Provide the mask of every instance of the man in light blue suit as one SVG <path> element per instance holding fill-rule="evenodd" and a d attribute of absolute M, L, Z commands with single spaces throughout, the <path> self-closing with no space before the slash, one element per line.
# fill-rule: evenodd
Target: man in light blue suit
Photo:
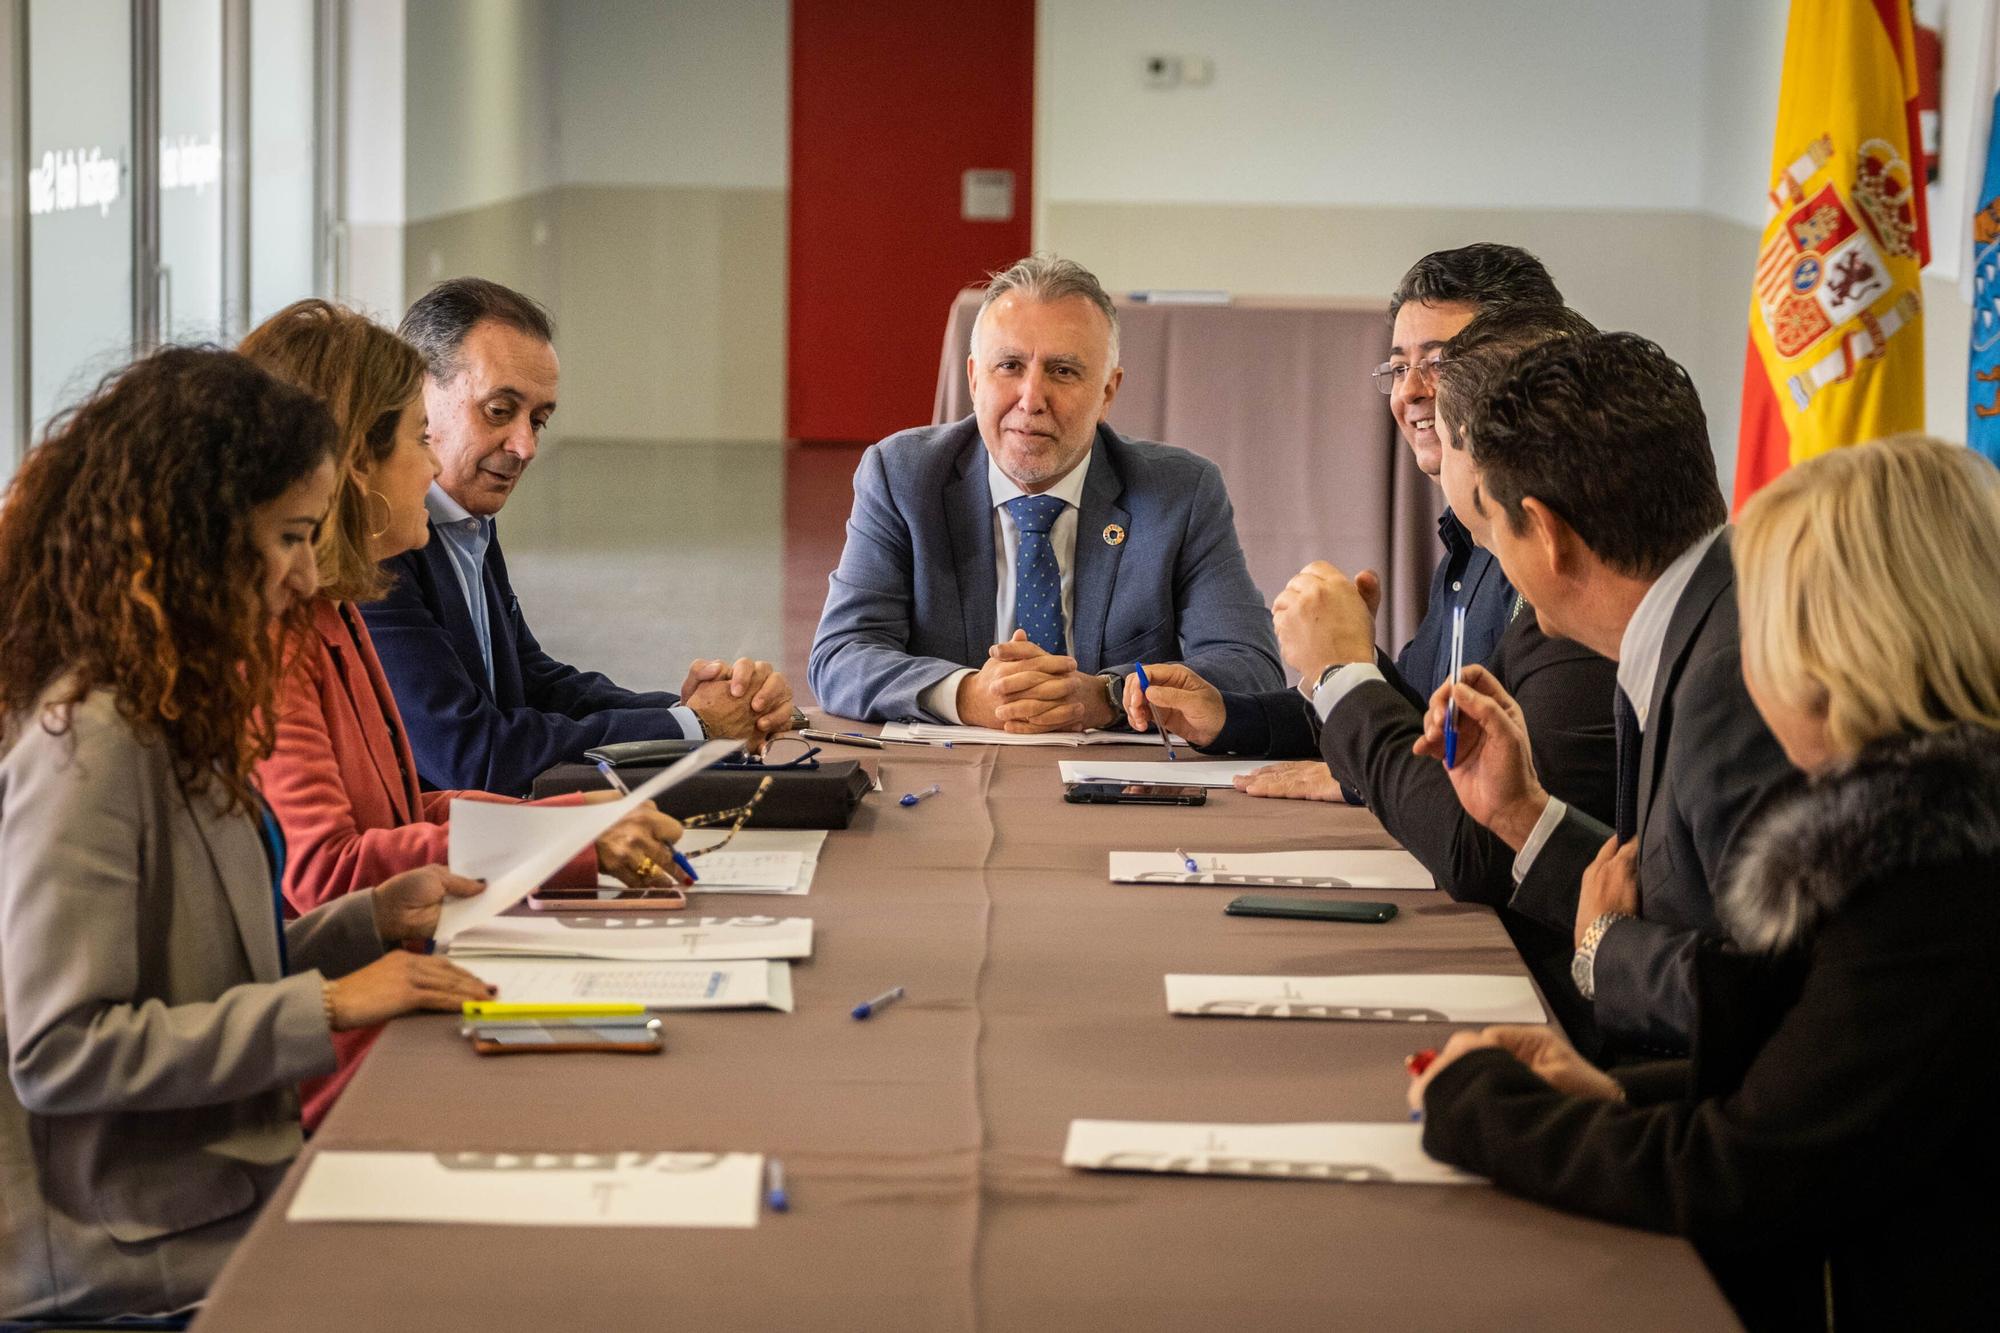
<path fill-rule="evenodd" d="M 902 432 L 868 449 L 857 471 L 845 550 L 832 576 L 808 671 L 819 703 L 837 715 L 876 720 L 916 718 L 1033 733 L 1112 726 L 1122 717 L 1122 678 L 1139 662 L 1180 661 L 1238 691 L 1283 688 L 1270 614 L 1248 574 L 1224 484 L 1214 463 L 1182 449 L 1122 438 L 1103 423 L 1120 383 L 1115 310 L 1095 276 L 1071 261 L 1037 254 L 992 277 L 974 328 L 968 365 L 975 415 L 957 423 Z"/>

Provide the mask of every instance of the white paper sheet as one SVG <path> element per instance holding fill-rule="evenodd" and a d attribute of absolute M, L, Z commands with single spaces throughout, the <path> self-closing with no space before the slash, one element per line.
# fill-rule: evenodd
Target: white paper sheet
<path fill-rule="evenodd" d="M 287 1212 L 288 1222 L 409 1222 L 478 1225 L 573 1226 L 755 1227 L 759 1219 L 763 1155 L 742 1153 L 454 1153 L 324 1151 L 313 1158 Z"/>
<path fill-rule="evenodd" d="M 457 955 L 457 962 L 475 975 L 499 987 L 499 999 L 507 1003 L 538 1004 L 593 1002 L 616 1004 L 637 1003 L 655 1010 L 687 1010 L 765 1008 L 791 1013 L 793 1004 L 789 962 L 756 959 L 715 962 L 644 962 Z"/>
<path fill-rule="evenodd" d="M 901 722 L 893 722 L 882 726 L 881 734 L 888 739 L 918 740 L 935 743 L 948 741 L 955 745 L 983 745 L 1075 748 L 1081 746 L 1113 744 L 1162 745 L 1162 739 L 1157 730 L 1145 733 L 1103 730 L 1025 734 L 1008 733 L 1002 730 L 959 725 Z"/>
<path fill-rule="evenodd" d="M 1230 788 L 1234 777 L 1267 766 L 1270 761 L 1264 759 L 1212 761 L 1184 759 L 1176 761 L 1110 762 L 1082 760 L 1059 761 L 1060 779 L 1065 783 L 1099 781 L 1121 783 L 1144 783 L 1199 786 L 1220 789 Z"/>
<path fill-rule="evenodd" d="M 632 810 L 742 747 L 740 741 L 709 741 L 619 800 L 568 807 L 506 805 L 461 799 L 452 801 L 449 840 L 449 864 L 455 873 L 486 879 L 487 889 L 474 897 L 448 900 L 443 906 L 435 938 L 441 946 L 469 927 L 496 917 L 523 899 Z"/>
<path fill-rule="evenodd" d="M 1342 888 L 1428 890 L 1436 888 L 1433 877 L 1414 856 L 1403 850 L 1334 850 L 1262 853 L 1209 853 L 1186 847 L 1185 854 L 1195 860 L 1199 869 L 1190 873 L 1182 856 L 1172 851 L 1109 853 L 1110 881 L 1125 884 L 1299 888 Z"/>
<path fill-rule="evenodd" d="M 1365 1183 L 1477 1184 L 1481 1179 L 1434 1161 L 1421 1150 L 1421 1124 L 1381 1123 L 1216 1124 L 1072 1120 L 1063 1157 L 1064 1165 L 1078 1169 L 1263 1177 Z"/>
<path fill-rule="evenodd" d="M 451 944 L 452 957 L 519 956 L 546 958 L 590 958 L 648 962 L 803 958 L 812 955 L 813 923 L 810 918 L 621 916 L 602 912 L 539 918 L 512 916 L 486 922 L 461 933 Z"/>
<path fill-rule="evenodd" d="M 1165 979 L 1168 1011 L 1182 1015 L 1460 1023 L 1542 1023 L 1548 1019 L 1530 981 L 1524 976 L 1437 974 L 1329 976 L 1325 977 L 1233 976 L 1170 974 Z"/>
<path fill-rule="evenodd" d="M 696 864 L 697 882 L 688 888 L 706 892 L 726 890 L 745 891 L 788 892 L 797 885 L 803 868 L 804 857 L 797 851 L 758 850 L 742 848 L 732 844 L 728 848 L 703 855 Z"/>

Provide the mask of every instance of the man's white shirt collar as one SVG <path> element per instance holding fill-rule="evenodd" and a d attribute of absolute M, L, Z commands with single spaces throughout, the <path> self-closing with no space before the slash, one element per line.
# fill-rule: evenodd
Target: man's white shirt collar
<path fill-rule="evenodd" d="M 434 523 L 441 524 L 459 523 L 476 518 L 444 490 L 435 480 L 426 492 L 425 501 L 427 512 Z"/>
<path fill-rule="evenodd" d="M 1093 451 L 1089 452 L 1067 473 L 1052 486 L 1040 494 L 1052 495 L 1065 501 L 1071 508 L 1080 510 L 1080 503 Z M 993 505 L 997 508 L 1012 499 L 1028 494 L 1001 470 L 989 452 L 987 462 L 989 486 Z"/>
<path fill-rule="evenodd" d="M 1719 527 L 1689 547 L 1667 567 L 1653 583 L 1634 612 L 1621 639 L 1616 678 L 1633 705 L 1642 731 L 1647 724 L 1652 692 L 1661 663 L 1665 637 L 1673 615 L 1694 571 L 1724 528 Z"/>

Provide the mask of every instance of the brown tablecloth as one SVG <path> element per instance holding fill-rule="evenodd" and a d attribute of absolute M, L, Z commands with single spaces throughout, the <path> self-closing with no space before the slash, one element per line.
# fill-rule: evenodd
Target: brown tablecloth
<path fill-rule="evenodd" d="M 1180 446 L 1214 460 L 1226 480 L 1251 574 L 1268 603 L 1300 568 L 1313 559 L 1328 559 L 1350 574 L 1372 567 L 1384 578 L 1386 614 L 1379 618 L 1380 645 L 1392 655 L 1409 639 L 1422 615 L 1430 574 L 1442 552 L 1435 530 L 1443 495 L 1416 467 L 1368 373 L 1385 359 L 1389 333 L 1381 305 L 1240 299 L 1223 306 L 1118 301 L 1124 378 L 1108 420 L 1122 434 Z M 962 291 L 949 313 L 941 355 L 933 422 L 956 421 L 972 411 L 965 366 L 980 290 Z"/>
<path fill-rule="evenodd" d="M 811 894 L 779 905 L 816 921 L 816 958 L 794 969 L 797 1010 L 667 1015 L 665 1056 L 477 1057 L 442 1015 L 394 1022 L 308 1150 L 764 1150 L 784 1160 L 793 1207 L 747 1231 L 286 1223 L 283 1215 L 302 1163 L 215 1285 L 200 1333 L 422 1328 L 432 1330 L 975 1329 L 1675 1328 L 1733 1327 L 1727 1306 L 1685 1243 L 1558 1214 L 1481 1187 L 1418 1187 L 1076 1173 L 1059 1164 L 1072 1117 L 1233 1121 L 1403 1120 L 1406 1052 L 1443 1043 L 1443 1025 L 1170 1018 L 1164 973 L 1520 972 L 1520 964 L 1492 913 L 1429 893 L 1365 893 L 1398 901 L 1402 914 L 1382 927 L 1223 917 L 1230 889 L 1113 886 L 1105 879 L 1108 849 L 1238 850 L 1387 845 L 1366 812 L 1212 793 L 1205 808 L 1079 807 L 1062 803 L 1054 764 L 1071 750 L 967 748 L 870 754 L 885 782 L 848 831 L 831 833 Z M 900 983 L 910 998 L 864 1024 L 847 1016 L 853 1003 Z M 698 899 L 713 912 L 773 910 L 770 898 Z M 893 798 L 935 780 L 943 792 L 910 810 Z"/>

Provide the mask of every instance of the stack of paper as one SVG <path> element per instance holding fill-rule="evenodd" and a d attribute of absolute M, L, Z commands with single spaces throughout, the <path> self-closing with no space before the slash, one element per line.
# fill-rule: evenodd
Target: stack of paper
<path fill-rule="evenodd" d="M 1366 1183 L 1477 1184 L 1481 1179 L 1432 1160 L 1421 1148 L 1422 1125 L 1370 1123 L 1214 1124 L 1072 1120 L 1063 1158 L 1064 1164 L 1075 1169 L 1263 1177 Z"/>
<path fill-rule="evenodd" d="M 1210 853 L 1188 850 L 1185 855 L 1175 852 L 1110 852 L 1110 881 L 1123 884 L 1267 887 L 1292 888 L 1434 890 L 1435 880 L 1418 860 L 1403 850 L 1336 850 L 1259 853 Z M 1193 858 L 1198 869 L 1188 870 L 1185 858 Z"/>
<path fill-rule="evenodd" d="M 551 917 L 503 917 L 466 929 L 451 941 L 450 952 L 454 959 L 483 956 L 607 959 L 631 962 L 805 958 L 812 954 L 813 920 L 806 918 L 741 917 L 626 917 L 605 913 Z"/>
<path fill-rule="evenodd" d="M 1119 762 L 1060 761 L 1058 767 L 1062 782 L 1096 782 L 1186 785 L 1220 789 L 1232 788 L 1233 778 L 1266 766 L 1269 761 L 1264 759 L 1209 761 L 1183 759 L 1176 761 Z"/>
<path fill-rule="evenodd" d="M 884 725 L 880 735 L 891 740 L 916 740 L 930 743 L 949 742 L 955 745 L 1049 746 L 1072 747 L 1109 744 L 1162 745 L 1163 741 L 1157 730 L 1145 733 L 1103 730 L 1017 734 L 1002 730 L 959 725 L 897 722 Z"/>
<path fill-rule="evenodd" d="M 826 837 L 826 830 L 773 830 L 751 829 L 739 832 L 726 848 L 693 858 L 699 880 L 686 888 L 690 894 L 711 892 L 777 894 L 797 896 L 809 893 Z M 714 846 L 727 838 L 727 829 L 696 829 L 687 831 L 677 846 L 686 853 Z"/>
<path fill-rule="evenodd" d="M 1183 1015 L 1457 1023 L 1543 1023 L 1547 1017 L 1530 981 L 1524 976 L 1431 974 L 1313 977 L 1169 975 L 1165 978 L 1168 1012 Z"/>
<path fill-rule="evenodd" d="M 472 1153 L 325 1151 L 314 1156 L 286 1214 L 289 1222 L 410 1222 L 479 1225 L 584 1226 L 754 1227 L 759 1222 L 763 1156 L 743 1153 L 569 1152 Z"/>
<path fill-rule="evenodd" d="M 513 1004 L 640 1004 L 654 1010 L 694 1010 L 740 1008 L 767 1008 L 791 1013 L 793 1000 L 789 962 L 756 959 L 713 962 L 662 962 L 561 959 L 456 954 L 454 961 L 499 989 L 498 999 Z"/>

